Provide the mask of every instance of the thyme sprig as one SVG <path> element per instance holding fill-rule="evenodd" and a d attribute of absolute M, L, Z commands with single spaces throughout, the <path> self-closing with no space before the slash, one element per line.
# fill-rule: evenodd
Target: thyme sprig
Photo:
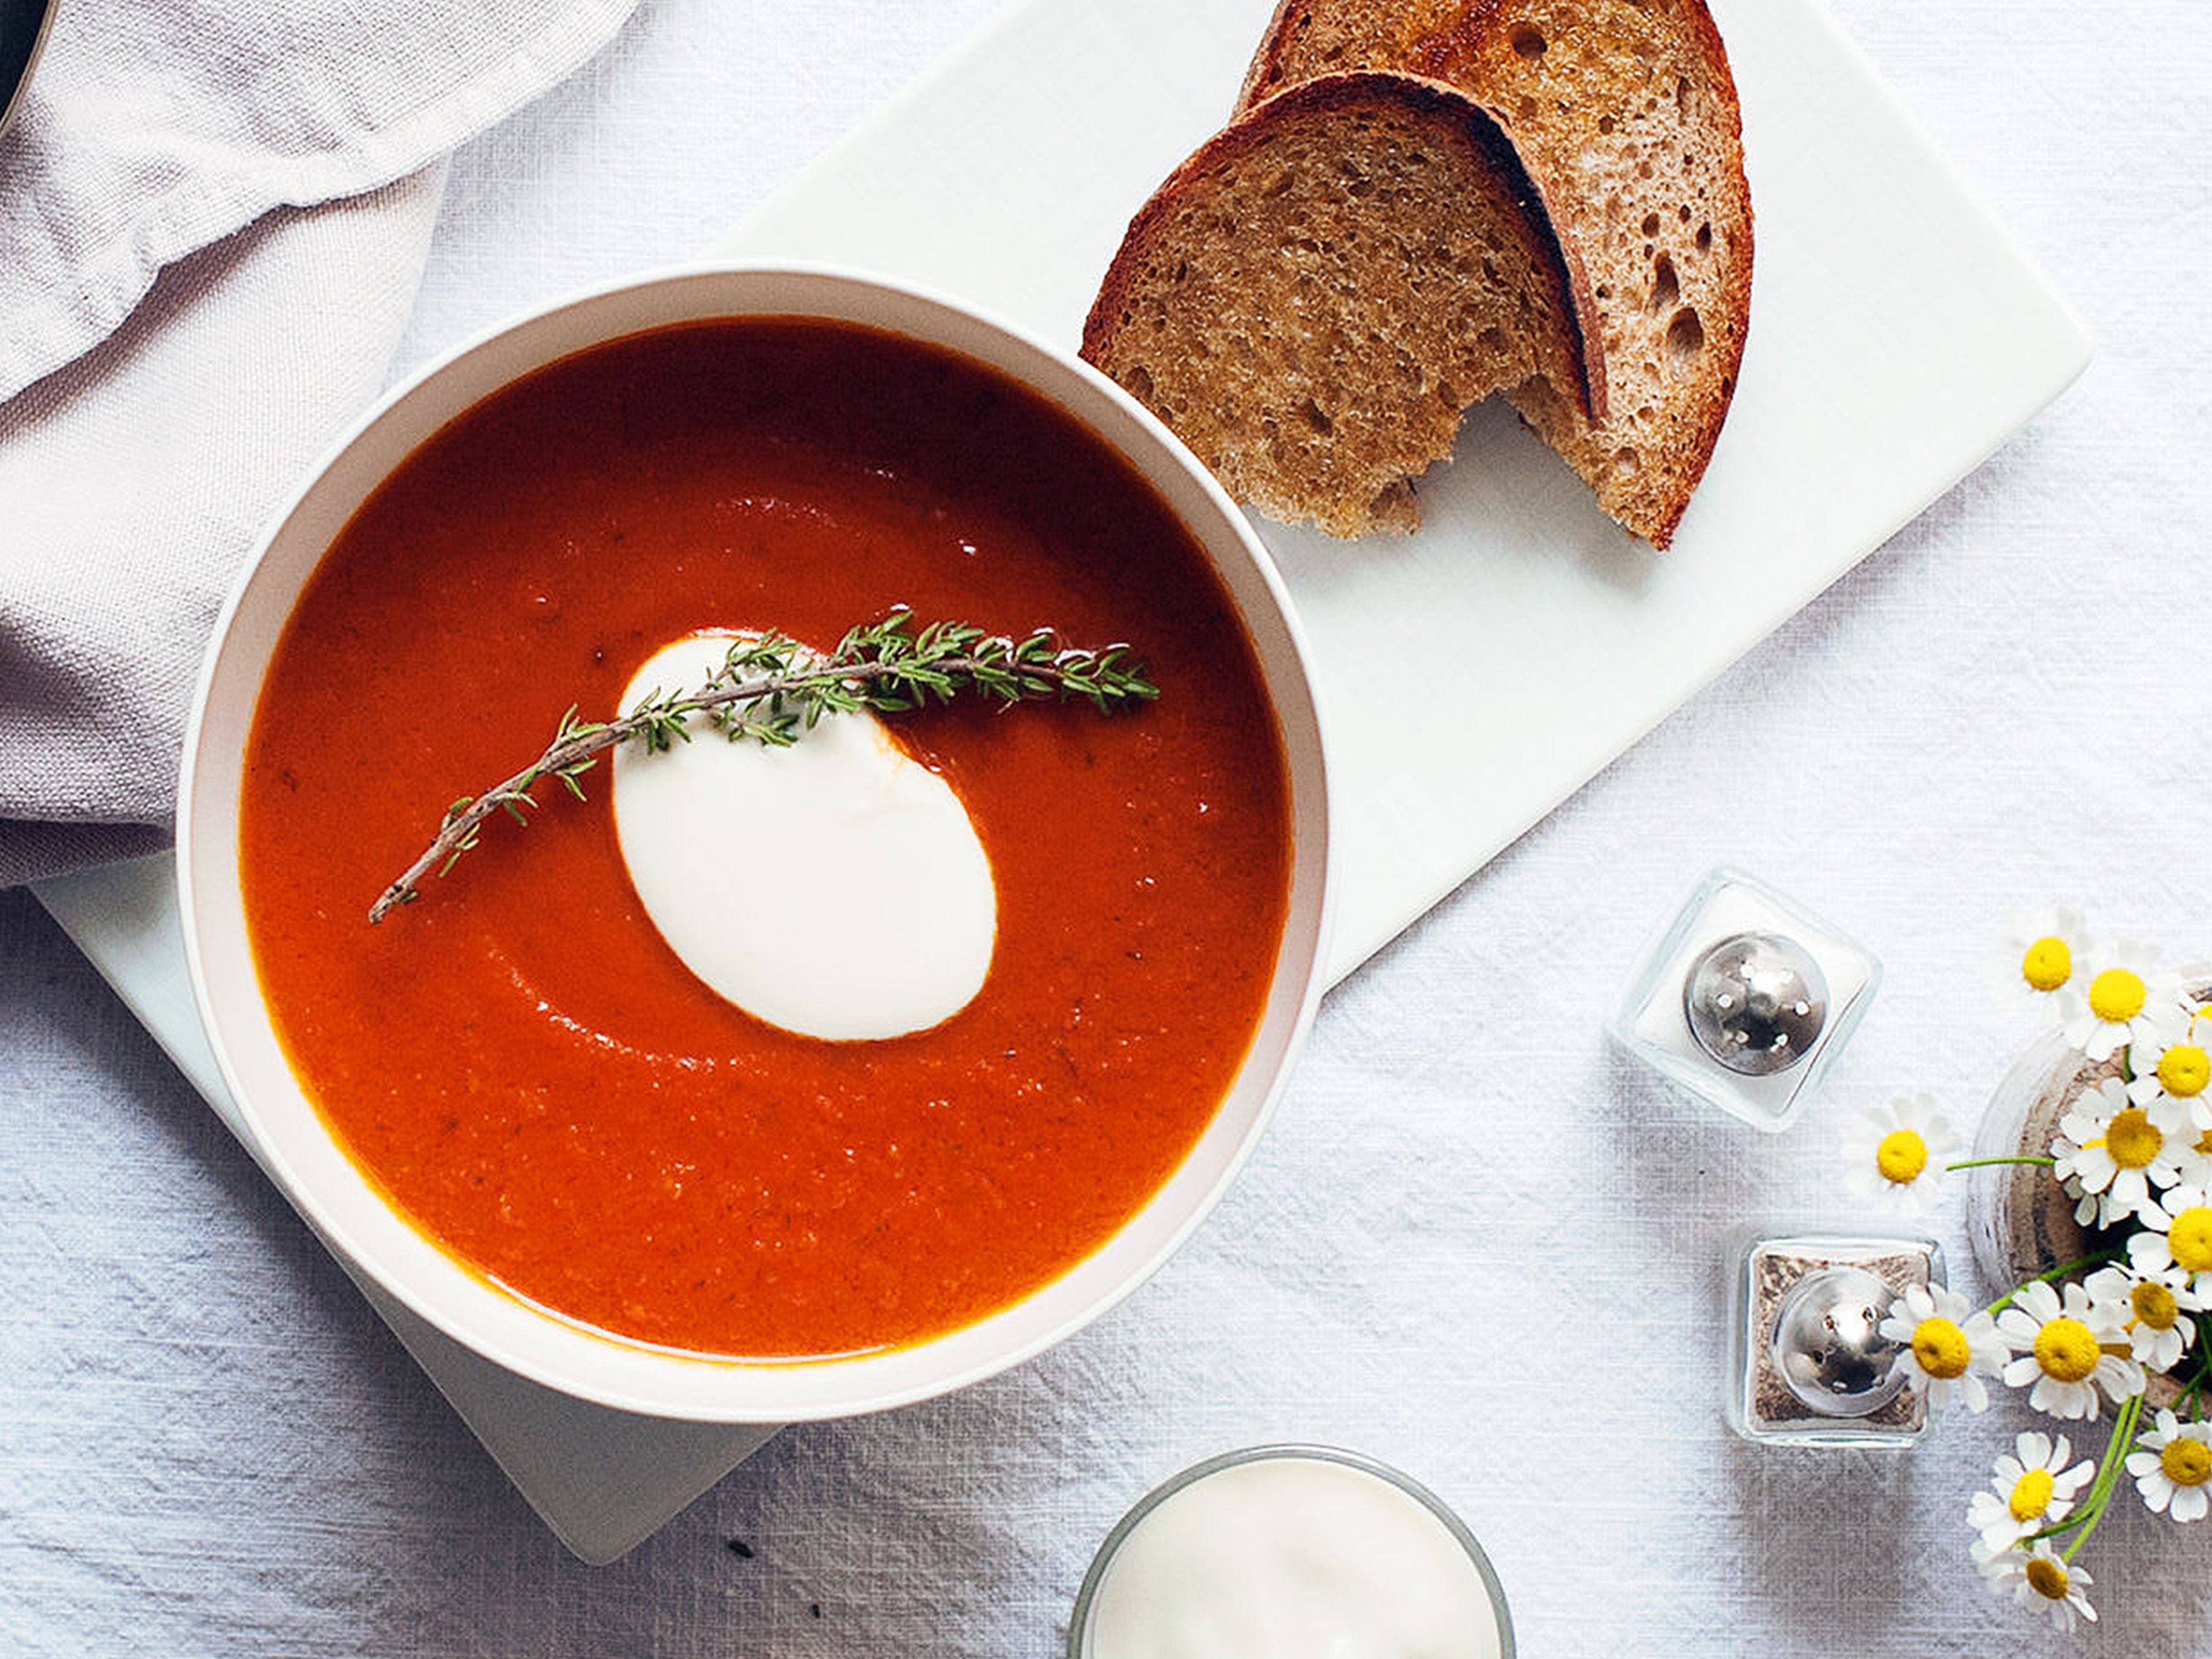
<path fill-rule="evenodd" d="M 624 715 L 606 723 L 581 720 L 574 704 L 561 718 L 551 742 L 535 761 L 478 795 L 461 797 L 448 806 L 436 836 L 414 863 L 384 890 L 368 911 L 371 924 L 420 896 L 420 883 L 434 870 L 441 875 L 477 843 L 485 822 L 500 812 L 523 824 L 541 804 L 536 787 L 550 777 L 576 799 L 583 799 L 582 776 L 615 744 L 638 739 L 656 753 L 694 737 L 693 715 L 727 739 L 787 747 L 828 715 L 860 711 L 896 715 L 972 692 L 1006 704 L 1039 701 L 1085 701 L 1103 714 L 1157 698 L 1158 689 L 1124 644 L 1091 649 L 1067 647 L 1048 628 L 1016 640 L 963 622 L 941 621 L 918 626 L 904 607 L 848 631 L 825 657 L 776 632 L 733 639 L 721 668 L 689 691 L 651 694 Z"/>

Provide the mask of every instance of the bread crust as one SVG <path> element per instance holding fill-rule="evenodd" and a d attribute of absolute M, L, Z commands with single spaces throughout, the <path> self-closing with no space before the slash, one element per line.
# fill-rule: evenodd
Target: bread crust
<path fill-rule="evenodd" d="M 1306 80 L 1218 131 L 1172 173 L 1133 218 L 1084 325 L 1081 354 L 1154 406 L 1239 495 L 1278 517 L 1310 519 L 1338 535 L 1358 535 L 1376 528 L 1411 529 L 1418 520 L 1410 477 L 1448 453 L 1462 412 L 1484 386 L 1468 384 L 1450 402 L 1448 426 L 1429 430 L 1441 416 L 1425 404 L 1409 418 L 1413 428 L 1430 431 L 1425 454 L 1395 453 L 1395 483 L 1357 505 L 1294 488 L 1261 462 L 1249 431 L 1237 437 L 1237 419 L 1177 421 L 1175 397 L 1157 394 L 1146 362 L 1159 364 L 1158 346 L 1138 338 L 1139 318 L 1160 288 L 1157 261 L 1166 252 L 1180 260 L 1189 250 L 1182 221 L 1204 215 L 1223 193 L 1243 188 L 1241 167 L 1278 167 L 1285 149 L 1363 130 L 1360 124 L 1385 117 L 1409 131 L 1459 140 L 1482 184 L 1483 210 L 1520 227 L 1512 240 L 1542 298 L 1504 356 L 1478 358 L 1490 386 L 1518 385 L 1534 375 L 1581 411 L 1606 409 L 1606 377 L 1588 276 L 1574 250 L 1558 235 L 1540 190 L 1496 119 L 1455 87 L 1395 72 L 1366 71 Z M 1280 184 L 1297 201 L 1318 207 L 1337 200 L 1339 179 L 1318 176 Z M 1372 485 L 1378 456 L 1358 447 L 1338 447 L 1332 465 Z M 1276 247 L 1240 221 L 1232 233 L 1256 239 L 1235 251 L 1274 264 Z M 1332 325 L 1376 326 L 1357 297 L 1346 310 L 1325 313 Z M 1459 214 L 1430 220 L 1462 240 Z M 1259 380 L 1272 398 L 1287 392 L 1288 381 Z M 1200 341 L 1210 318 L 1188 319 L 1193 339 Z M 1435 293 L 1464 293 L 1453 284 L 1431 283 Z M 1386 407 L 1409 408 L 1385 387 Z M 1191 388 L 1202 394 L 1220 392 L 1218 381 Z M 1450 382 L 1439 361 L 1429 368 Z M 1273 344 L 1296 335 L 1269 334 Z"/>
<path fill-rule="evenodd" d="M 1607 250 L 1606 265 L 1621 267 L 1625 227 L 1609 219 L 1605 181 L 1584 175 L 1589 133 L 1577 130 L 1564 102 L 1529 98 L 1533 58 L 1544 52 L 1542 26 L 1564 9 L 1584 14 L 1625 40 L 1668 44 L 1694 64 L 1700 107 L 1695 131 L 1705 166 L 1699 213 L 1726 254 L 1700 283 L 1692 313 L 1698 373 L 1675 381 L 1660 419 L 1666 454 L 1647 458 L 1658 475 L 1624 484 L 1608 459 L 1638 453 L 1622 434 L 1604 429 L 1604 416 L 1583 427 L 1535 400 L 1516 399 L 1528 419 L 1592 483 L 1607 510 L 1660 549 L 1667 547 L 1711 457 L 1730 406 L 1748 333 L 1753 249 L 1751 206 L 1741 148 L 1741 109 L 1723 41 L 1705 0 L 1662 0 L 1656 7 L 1620 0 L 1279 0 L 1239 88 L 1238 108 L 1249 109 L 1316 73 L 1354 66 L 1393 68 L 1455 85 L 1489 109 L 1515 138 L 1528 168 L 1540 180 L 1563 240 L 1577 250 Z M 1619 358 L 1613 393 L 1648 404 L 1648 389 L 1634 387 L 1633 356 L 1622 351 L 1640 331 L 1629 311 L 1646 293 L 1607 292 L 1601 278 L 1595 302 L 1608 354 Z M 1517 50 L 1534 31 L 1535 54 Z"/>
<path fill-rule="evenodd" d="M 1592 419 L 1602 420 L 1607 409 L 1603 353 L 1594 320 L 1597 309 L 1588 274 L 1577 248 L 1559 236 L 1547 195 L 1494 114 L 1455 87 L 1437 79 L 1393 71 L 1356 71 L 1312 77 L 1287 90 L 1278 115 L 1352 109 L 1364 99 L 1381 96 L 1456 118 L 1493 167 L 1508 180 L 1541 246 L 1555 260 L 1556 295 L 1573 337 L 1577 406 Z M 1266 127 L 1249 112 L 1207 140 L 1169 176 L 1133 217 L 1084 325 L 1081 353 L 1088 360 L 1128 299 L 1127 284 L 1134 272 L 1129 254 L 1158 228 L 1194 182 L 1236 154 L 1251 149 Z"/>

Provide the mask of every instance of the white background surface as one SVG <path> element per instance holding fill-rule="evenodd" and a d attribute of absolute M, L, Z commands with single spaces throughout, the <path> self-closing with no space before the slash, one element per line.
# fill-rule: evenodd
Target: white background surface
<path fill-rule="evenodd" d="M 1393 1460 L 1459 1504 L 1498 1565 L 1528 1653 L 2106 1652 L 2148 1659 L 2204 1651 L 2209 1531 L 2156 1522 L 2124 1498 L 2088 1549 L 2102 1627 L 2069 1644 L 1981 1593 L 1965 1559 L 1964 1504 L 2026 1413 L 1952 1421 L 1909 1460 L 1769 1452 L 1736 1443 L 1718 1420 L 1720 1239 L 1741 1219 L 1840 1220 L 1834 1151 L 1848 1109 L 1924 1086 L 1966 1127 L 2027 1026 L 1986 991 L 2011 914 L 2045 897 L 2079 897 L 2105 925 L 2193 954 L 2212 950 L 2207 870 L 2207 406 L 2208 15 L 2197 0 L 2160 0 L 2083 19 L 2057 0 L 1845 0 L 1838 18 L 2099 335 L 2102 355 L 2079 386 L 1990 464 L 1334 994 L 1291 1096 L 1246 1177 L 1189 1249 L 1120 1311 L 1043 1360 L 954 1398 L 876 1419 L 790 1430 L 622 1565 L 593 1571 L 567 1559 L 195 1097 L 21 894 L 0 904 L 0 1648 L 28 1653 L 1050 1655 L 1091 1548 L 1140 1491 L 1196 1457 L 1256 1439 L 1331 1439 Z M 571 84 L 459 156 L 403 367 L 526 304 L 702 246 L 994 9 L 986 0 L 854 6 L 650 0 L 611 52 Z M 1758 1137 L 1627 1071 L 1597 1036 L 1639 945 L 1707 866 L 1725 857 L 1800 895 L 1883 955 L 1888 979 L 1823 1102 L 1783 1138 Z M 1968 1273 L 1955 1199 L 1933 1222 Z"/>

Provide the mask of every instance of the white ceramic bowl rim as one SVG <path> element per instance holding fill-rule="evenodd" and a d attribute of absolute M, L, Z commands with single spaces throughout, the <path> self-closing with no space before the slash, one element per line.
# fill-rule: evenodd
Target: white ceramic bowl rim
<path fill-rule="evenodd" d="M 1086 364 L 957 303 L 880 276 L 823 265 L 744 263 L 681 268 L 592 289 L 468 341 L 392 391 L 331 448 L 272 524 L 222 610 L 203 670 L 185 744 L 178 834 L 179 887 L 191 981 L 213 1050 L 266 1169 L 339 1259 L 447 1335 L 521 1376 L 616 1409 L 697 1421 L 770 1423 L 854 1414 L 939 1395 L 1021 1362 L 1097 1317 L 1145 1280 L 1198 1225 L 1249 1155 L 1282 1091 L 1317 1003 L 1328 915 L 1326 781 L 1317 720 L 1301 635 L 1279 577 L 1248 524 L 1207 473 L 1148 411 Z M 787 1364 L 708 1359 L 612 1340 L 534 1309 L 461 1267 L 386 1204 L 331 1139 L 285 1061 L 258 991 L 245 930 L 236 848 L 244 738 L 267 660 L 299 589 L 335 535 L 389 469 L 441 426 L 522 373 L 598 343 L 671 324 L 728 315 L 811 316 L 876 326 L 982 362 L 1030 387 L 1121 452 L 1193 532 L 1212 559 L 1254 641 L 1280 721 L 1292 779 L 1293 869 L 1291 907 L 1269 999 L 1251 1050 L 1211 1126 L 1159 1192 L 1097 1252 L 1027 1298 L 975 1324 L 921 1344 L 861 1356 Z"/>

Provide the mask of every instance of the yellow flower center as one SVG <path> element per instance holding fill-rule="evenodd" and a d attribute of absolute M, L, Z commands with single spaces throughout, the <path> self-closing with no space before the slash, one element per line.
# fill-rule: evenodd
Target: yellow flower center
<path fill-rule="evenodd" d="M 2038 1556 L 2030 1559 L 2025 1570 L 2026 1581 L 2038 1594 L 2051 1601 L 2066 1600 L 2069 1586 L 2068 1575 L 2063 1566 L 2053 1557 Z"/>
<path fill-rule="evenodd" d="M 1922 1320 L 1916 1327 L 1911 1340 L 1911 1348 L 1919 1366 L 1929 1377 L 1942 1380 L 1956 1379 L 1966 1371 L 1971 1356 L 1969 1345 L 1960 1328 L 1951 1320 L 1936 1316 Z"/>
<path fill-rule="evenodd" d="M 2130 1300 L 2136 1321 L 2154 1330 L 2166 1331 L 2173 1327 L 2179 1314 L 2176 1297 L 2162 1285 L 2150 1279 L 2136 1282 L 2130 1289 Z"/>
<path fill-rule="evenodd" d="M 1909 1184 L 1923 1172 L 1929 1158 L 1925 1139 L 1915 1130 L 1900 1127 L 1885 1135 L 1876 1149 L 1875 1160 L 1880 1174 L 1890 1182 L 1900 1185 Z"/>
<path fill-rule="evenodd" d="M 2091 982 L 2087 1000 L 2090 1011 L 2100 1020 L 2112 1024 L 2127 1021 L 2140 1014 L 2147 1000 L 2147 988 L 2142 979 L 2130 969 L 2115 968 L 2100 972 Z"/>
<path fill-rule="evenodd" d="M 2212 1448 L 2197 1438 L 2184 1437 L 2171 1440 L 2160 1452 L 2160 1465 L 2163 1473 L 2179 1486 L 2199 1486 L 2212 1480 Z"/>
<path fill-rule="evenodd" d="M 2042 1515 L 2051 1501 L 2054 1492 L 2054 1479 L 2049 1469 L 2037 1468 L 2026 1470 L 2013 1488 L 2008 1502 L 2009 1513 L 2015 1522 L 2027 1522 Z"/>
<path fill-rule="evenodd" d="M 2187 1207 L 2175 1216 L 2169 1228 L 2169 1247 L 2174 1261 L 2191 1273 L 2212 1271 L 2212 1207 L 2197 1206 Z"/>
<path fill-rule="evenodd" d="M 2143 1109 L 2130 1106 L 2117 1113 L 2107 1128 L 2104 1141 L 2114 1164 L 2122 1168 L 2141 1169 L 2151 1164 L 2163 1146 L 2163 1136 Z"/>
<path fill-rule="evenodd" d="M 2212 1158 L 2212 1128 L 2200 1134 L 2194 1149 L 2197 1153 Z"/>
<path fill-rule="evenodd" d="M 2094 1334 L 2083 1322 L 2062 1315 L 2045 1322 L 2038 1333 L 2033 1346 L 2034 1356 L 2045 1374 L 2064 1383 L 2080 1383 L 2094 1375 L 2102 1352 Z"/>
<path fill-rule="evenodd" d="M 2021 976 L 2033 990 L 2043 993 L 2051 992 L 2064 985 L 2071 976 L 2071 951 L 2064 940 L 2048 935 L 2033 941 L 2027 948 L 2021 965 Z"/>
<path fill-rule="evenodd" d="M 2178 1043 L 2166 1049 L 2156 1066 L 2156 1077 L 2166 1094 L 2179 1098 L 2192 1097 L 2203 1092 L 2212 1081 L 2212 1058 L 2203 1047 L 2188 1043 Z"/>

